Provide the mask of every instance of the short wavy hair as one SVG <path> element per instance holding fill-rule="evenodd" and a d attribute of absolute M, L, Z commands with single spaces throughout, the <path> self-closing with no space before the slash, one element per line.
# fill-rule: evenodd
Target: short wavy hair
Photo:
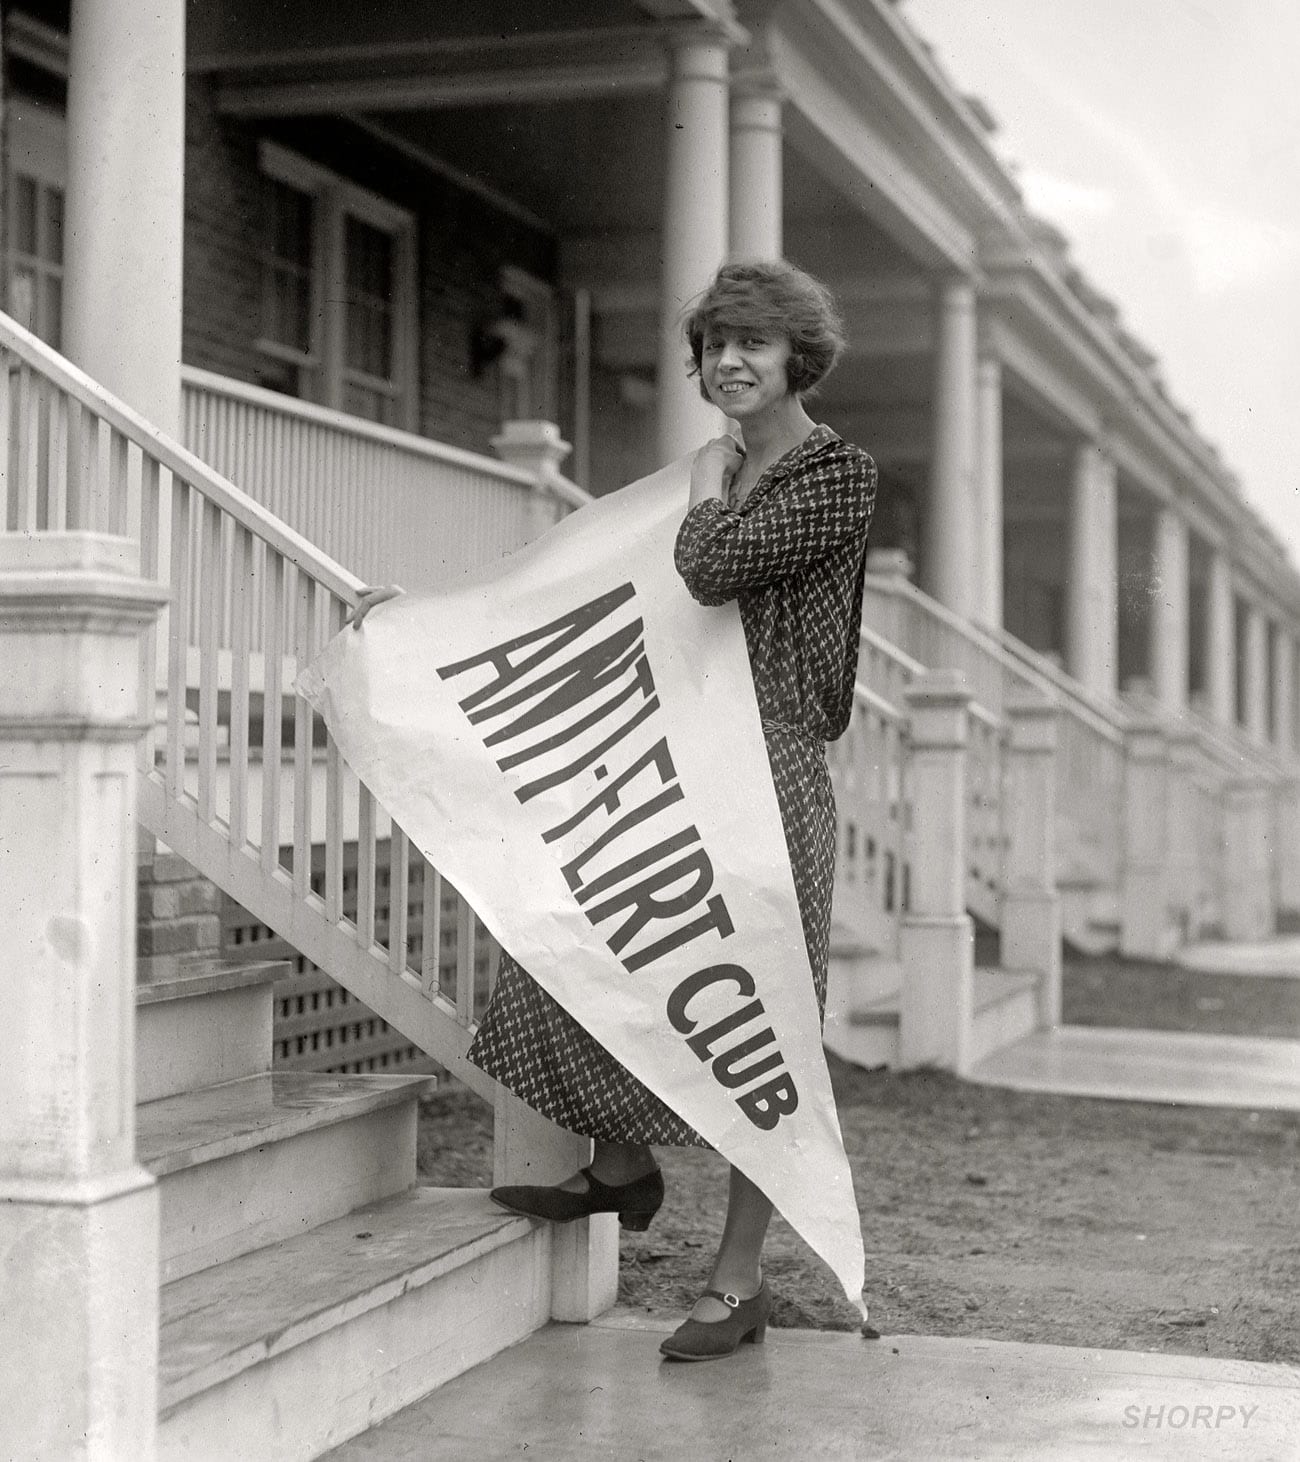
<path fill-rule="evenodd" d="M 829 290 L 821 282 L 786 261 L 733 262 L 723 266 L 684 319 L 683 330 L 689 345 L 688 375 L 700 376 L 700 393 L 709 400 L 701 372 L 704 339 L 710 330 L 751 330 L 766 336 L 784 336 L 790 340 L 791 354 L 786 366 L 789 389 L 799 396 L 813 391 L 839 360 L 846 343 L 842 316 Z"/>

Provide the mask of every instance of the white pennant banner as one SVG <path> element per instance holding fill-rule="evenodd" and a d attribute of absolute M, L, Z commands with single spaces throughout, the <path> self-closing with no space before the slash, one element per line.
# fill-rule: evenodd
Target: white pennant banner
<path fill-rule="evenodd" d="M 801 921 L 737 607 L 704 608 L 692 599 L 674 568 L 673 546 L 688 498 L 689 458 L 566 517 L 541 538 L 448 592 L 400 596 L 371 612 L 360 631 L 344 629 L 300 678 L 298 689 L 323 715 L 346 761 L 431 862 L 453 882 L 504 948 L 615 1057 L 763 1190 L 860 1304 L 865 1262 L 859 1219 L 826 1067 Z"/>

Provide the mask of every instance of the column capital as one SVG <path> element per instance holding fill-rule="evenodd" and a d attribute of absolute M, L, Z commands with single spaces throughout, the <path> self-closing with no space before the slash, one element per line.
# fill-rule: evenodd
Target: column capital
<path fill-rule="evenodd" d="M 674 56 L 694 48 L 717 48 L 724 55 L 733 48 L 745 45 L 749 39 L 749 34 L 737 21 L 725 16 L 703 17 L 697 19 L 668 21 L 659 26 L 659 37 Z"/>
<path fill-rule="evenodd" d="M 789 97 L 782 82 L 769 62 L 745 59 L 739 65 L 732 68 L 730 80 L 732 102 L 733 130 L 736 126 L 738 112 L 742 114 L 745 122 L 752 126 L 761 126 L 763 113 L 757 106 L 743 104 L 763 103 L 776 105 L 776 127 L 780 126 L 780 107 Z"/>

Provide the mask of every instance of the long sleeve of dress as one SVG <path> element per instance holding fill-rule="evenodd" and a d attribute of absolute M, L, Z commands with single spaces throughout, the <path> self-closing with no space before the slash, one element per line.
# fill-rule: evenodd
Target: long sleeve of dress
<path fill-rule="evenodd" d="M 734 510 L 713 499 L 698 504 L 685 515 L 675 545 L 675 566 L 695 600 L 708 606 L 725 603 L 744 591 L 758 589 L 810 567 L 850 540 L 860 540 L 869 523 L 875 499 L 877 471 L 868 453 L 838 440 L 760 495 L 751 510 Z"/>

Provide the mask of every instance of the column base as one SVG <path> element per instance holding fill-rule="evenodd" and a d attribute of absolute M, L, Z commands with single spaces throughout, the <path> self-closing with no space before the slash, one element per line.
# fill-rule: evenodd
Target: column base
<path fill-rule="evenodd" d="M 900 994 L 899 1059 L 902 1070 L 928 1065 L 960 1073 L 968 1067 L 973 1008 L 974 930 L 969 915 L 950 917 L 905 917 L 900 931 L 902 978 Z"/>
<path fill-rule="evenodd" d="M 94 1186 L 0 1182 L 0 1333 L 0 1455 L 7 1457 L 85 1459 L 152 1458 L 157 1410 L 158 1293 L 158 1196 L 153 1180 L 142 1171 L 130 1171 Z"/>
<path fill-rule="evenodd" d="M 1010 971 L 1029 971 L 1039 976 L 1038 999 L 1039 1025 L 1045 1028 L 1054 1028 L 1061 1023 L 1062 946 L 1060 896 L 1052 891 L 1021 892 L 1009 891 L 1004 897 L 1001 910 L 1001 967 Z"/>

